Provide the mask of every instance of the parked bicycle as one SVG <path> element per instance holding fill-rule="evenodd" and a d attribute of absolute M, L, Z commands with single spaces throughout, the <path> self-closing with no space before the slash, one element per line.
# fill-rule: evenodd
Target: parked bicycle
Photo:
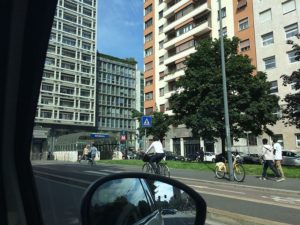
<path fill-rule="evenodd" d="M 146 173 L 150 173 L 157 174 L 165 176 L 170 177 L 170 171 L 168 167 L 166 162 L 162 162 L 156 163 L 157 168 L 157 172 L 152 166 L 149 161 L 151 155 L 147 154 L 144 154 L 143 159 L 141 159 L 145 162 L 143 166 L 142 167 L 142 171 Z"/>
<path fill-rule="evenodd" d="M 242 161 L 239 155 L 237 154 L 238 155 L 233 155 L 233 172 L 234 180 L 236 180 L 238 182 L 243 182 L 245 178 L 245 170 L 242 164 Z M 229 173 L 228 166 L 225 159 L 223 160 L 226 162 L 217 162 L 216 165 L 215 170 L 215 174 L 217 178 L 221 179 L 225 177 L 226 176 L 224 175 Z"/>

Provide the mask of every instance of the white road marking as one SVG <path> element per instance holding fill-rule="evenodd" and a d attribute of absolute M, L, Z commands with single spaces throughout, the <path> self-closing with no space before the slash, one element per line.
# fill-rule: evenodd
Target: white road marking
<path fill-rule="evenodd" d="M 266 199 L 270 199 L 276 202 L 280 202 L 292 204 L 298 204 L 299 206 L 300 202 L 300 199 L 288 197 L 275 196 L 271 195 L 273 196 L 261 196 L 261 197 Z"/>
<path fill-rule="evenodd" d="M 233 191 L 221 189 L 209 187 L 207 186 L 202 186 L 192 185 L 188 185 L 190 186 L 202 189 L 217 190 L 215 191 L 226 192 L 238 194 L 245 195 L 247 194 L 244 192 Z"/>
<path fill-rule="evenodd" d="M 94 174 L 109 175 L 111 173 L 97 171 L 84 171 L 82 172 Z"/>

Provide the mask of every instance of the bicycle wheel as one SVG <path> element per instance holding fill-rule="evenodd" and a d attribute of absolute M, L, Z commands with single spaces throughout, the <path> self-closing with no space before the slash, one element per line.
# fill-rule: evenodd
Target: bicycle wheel
<path fill-rule="evenodd" d="M 223 168 L 219 168 L 219 166 L 216 166 L 215 169 L 215 174 L 218 179 L 221 179 L 225 177 L 225 169 Z"/>
<path fill-rule="evenodd" d="M 160 174 L 161 175 L 165 176 L 170 177 L 170 171 L 167 165 L 165 164 L 160 163 L 159 165 L 158 163 Z"/>
<path fill-rule="evenodd" d="M 245 170 L 242 164 L 238 164 L 238 163 L 234 165 L 234 172 L 233 170 L 234 179 L 238 182 L 243 182 L 245 178 Z"/>
<path fill-rule="evenodd" d="M 148 163 L 145 163 L 142 168 L 142 171 L 145 173 L 154 173 L 152 166 Z"/>

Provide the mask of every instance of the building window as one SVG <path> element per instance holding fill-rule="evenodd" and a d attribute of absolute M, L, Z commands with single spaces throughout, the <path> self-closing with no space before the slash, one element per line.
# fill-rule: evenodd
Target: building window
<path fill-rule="evenodd" d="M 161 4 L 163 1 L 164 0 L 159 0 L 159 4 Z"/>
<path fill-rule="evenodd" d="M 159 49 L 162 49 L 164 45 L 164 41 L 160 41 L 159 44 Z"/>
<path fill-rule="evenodd" d="M 195 5 L 191 4 L 189 5 L 175 14 L 175 20 L 177 20 L 181 18 L 189 13 L 194 10 L 194 6 Z"/>
<path fill-rule="evenodd" d="M 159 13 L 159 19 L 163 18 L 163 11 L 162 9 Z"/>
<path fill-rule="evenodd" d="M 84 7 L 83 10 L 83 14 L 91 17 L 92 15 L 92 10 L 88 9 Z"/>
<path fill-rule="evenodd" d="M 74 94 L 74 88 L 72 87 L 61 86 L 60 89 L 60 93 L 72 95 Z"/>
<path fill-rule="evenodd" d="M 145 8 L 145 15 L 150 14 L 148 13 L 152 12 L 152 4 L 151 4 Z"/>
<path fill-rule="evenodd" d="M 286 14 L 290 12 L 295 11 L 296 7 L 295 2 L 294 0 L 290 0 L 282 3 L 282 8 L 283 14 Z"/>
<path fill-rule="evenodd" d="M 146 29 L 151 26 L 152 26 L 153 21 L 151 17 L 150 19 L 145 22 L 145 29 Z"/>
<path fill-rule="evenodd" d="M 82 48 L 86 50 L 90 50 L 91 48 L 91 44 L 90 43 L 82 42 Z"/>
<path fill-rule="evenodd" d="M 161 66 L 164 62 L 164 56 L 160 56 L 162 57 L 159 57 L 159 63 Z"/>
<path fill-rule="evenodd" d="M 163 26 L 162 24 L 159 28 L 159 34 L 163 33 Z"/>
<path fill-rule="evenodd" d="M 75 64 L 73 63 L 68 62 L 64 61 L 62 61 L 61 67 L 67 69 L 74 70 L 75 68 Z"/>
<path fill-rule="evenodd" d="M 270 81 L 270 86 L 271 84 L 270 91 L 272 93 L 278 93 L 278 84 L 277 80 L 273 81 Z"/>
<path fill-rule="evenodd" d="M 81 77 L 81 84 L 90 85 L 90 79 L 88 78 Z"/>
<path fill-rule="evenodd" d="M 63 25 L 63 31 L 74 34 L 76 34 L 76 28 L 72 26 L 64 24 Z"/>
<path fill-rule="evenodd" d="M 186 61 L 182 61 L 182 62 L 176 64 L 176 70 L 180 70 L 185 68 L 186 67 L 185 62 Z"/>
<path fill-rule="evenodd" d="M 60 106 L 67 107 L 74 107 L 74 100 L 64 99 L 60 99 Z"/>
<path fill-rule="evenodd" d="M 65 56 L 73 58 L 75 58 L 76 54 L 76 52 L 72 50 L 66 49 L 63 48 L 62 51 L 62 55 Z"/>
<path fill-rule="evenodd" d="M 52 116 L 52 111 L 45 110 L 41 110 L 40 115 L 40 117 L 45 118 L 51 118 Z"/>
<path fill-rule="evenodd" d="M 221 17 L 224 18 L 226 17 L 226 7 L 225 7 L 221 9 Z M 219 16 L 219 9 L 218 12 L 218 21 L 220 19 Z"/>
<path fill-rule="evenodd" d="M 76 40 L 75 39 L 63 36 L 62 40 L 62 44 L 63 43 L 67 45 L 74 46 L 76 45 Z"/>
<path fill-rule="evenodd" d="M 176 47 L 176 53 L 178 53 L 188 49 L 194 47 L 194 45 L 195 41 L 193 40 L 189 40 L 191 41 L 188 41 Z"/>
<path fill-rule="evenodd" d="M 265 46 L 275 43 L 274 42 L 273 32 L 271 32 L 266 34 L 265 34 L 261 36 L 262 40 L 262 45 Z"/>
<path fill-rule="evenodd" d="M 290 38 L 298 34 L 298 24 L 296 23 L 289 25 L 285 27 L 284 26 L 286 37 L 286 38 Z"/>
<path fill-rule="evenodd" d="M 227 36 L 227 27 L 223 27 L 222 29 L 222 33 L 223 37 Z M 220 30 L 218 30 L 219 34 L 220 37 Z"/>
<path fill-rule="evenodd" d="M 293 51 L 287 52 L 288 57 L 289 61 L 289 63 L 291 63 L 298 62 L 299 60 L 300 54 L 299 56 L 299 51 L 295 50 Z"/>
<path fill-rule="evenodd" d="M 80 113 L 80 121 L 89 121 L 89 114 L 86 114 Z"/>
<path fill-rule="evenodd" d="M 160 112 L 165 112 L 165 104 L 161 104 L 160 107 Z"/>
<path fill-rule="evenodd" d="M 146 35 L 145 36 L 145 42 L 148 42 L 153 40 L 153 36 L 152 32 Z"/>
<path fill-rule="evenodd" d="M 146 57 L 152 55 L 153 51 L 152 53 L 153 48 L 151 47 L 145 50 L 145 55 Z"/>
<path fill-rule="evenodd" d="M 299 147 L 300 147 L 300 134 L 296 134 L 296 146 Z"/>
<path fill-rule="evenodd" d="M 161 88 L 160 87 L 159 92 L 160 97 L 164 96 L 164 88 Z"/>
<path fill-rule="evenodd" d="M 145 71 L 147 71 L 153 69 L 153 61 L 150 62 L 145 64 Z"/>
<path fill-rule="evenodd" d="M 52 84 L 42 83 L 41 88 L 41 90 L 46 91 L 51 91 L 49 92 L 53 91 L 54 85 Z"/>
<path fill-rule="evenodd" d="M 153 98 L 153 92 L 149 92 L 145 94 L 145 100 L 152 100 Z"/>
<path fill-rule="evenodd" d="M 48 97 L 42 96 L 41 99 L 41 104 L 50 105 L 54 104 L 53 103 L 53 98 L 52 97 Z"/>
<path fill-rule="evenodd" d="M 69 112 L 59 112 L 59 119 L 69 120 L 73 120 L 73 113 Z"/>
<path fill-rule="evenodd" d="M 90 90 L 81 89 L 80 92 L 80 96 L 86 97 L 90 97 Z"/>
<path fill-rule="evenodd" d="M 49 65 L 54 65 L 55 63 L 55 59 L 53 58 L 46 57 L 45 62 L 45 64 L 51 66 Z"/>
<path fill-rule="evenodd" d="M 271 56 L 273 57 L 270 57 L 263 59 L 265 66 L 266 71 L 268 69 L 270 69 L 275 68 L 276 66 L 275 56 Z"/>
<path fill-rule="evenodd" d="M 76 23 L 77 21 L 77 17 L 74 15 L 68 13 L 64 13 L 63 18 L 68 21 Z"/>
<path fill-rule="evenodd" d="M 241 31 L 247 29 L 249 26 L 248 18 L 246 18 L 244 19 L 239 21 L 239 30 Z"/>
<path fill-rule="evenodd" d="M 68 1 L 65 1 L 64 3 L 64 7 L 70 9 L 74 11 L 77 11 L 77 5 Z"/>
<path fill-rule="evenodd" d="M 246 6 L 247 4 L 247 0 L 238 0 L 237 9 L 239 10 Z"/>
<path fill-rule="evenodd" d="M 75 80 L 75 76 L 73 75 L 62 73 L 61 76 L 61 80 L 70 82 L 74 82 Z"/>
<path fill-rule="evenodd" d="M 247 40 L 241 41 L 240 44 L 240 51 L 242 52 L 246 51 L 250 49 L 250 42 L 248 38 Z"/>
<path fill-rule="evenodd" d="M 152 114 L 153 112 L 153 107 L 150 107 L 145 109 L 145 114 L 148 115 Z"/>
<path fill-rule="evenodd" d="M 145 86 L 149 86 L 153 84 L 153 77 L 149 77 L 145 79 Z"/>
<path fill-rule="evenodd" d="M 85 102 L 81 101 L 80 104 L 80 108 L 85 109 L 89 109 L 90 107 L 90 106 L 89 102 Z"/>
<path fill-rule="evenodd" d="M 191 23 L 189 24 L 188 24 L 180 28 L 176 31 L 176 35 L 177 37 L 183 34 L 188 32 L 189 31 L 193 29 L 193 24 Z"/>
<path fill-rule="evenodd" d="M 272 16 L 271 9 L 267 9 L 269 10 L 266 10 L 260 13 L 259 15 L 259 19 L 261 23 L 268 21 L 272 19 Z"/>
<path fill-rule="evenodd" d="M 164 71 L 163 71 L 159 73 L 159 77 L 161 81 L 164 77 L 165 76 Z"/>

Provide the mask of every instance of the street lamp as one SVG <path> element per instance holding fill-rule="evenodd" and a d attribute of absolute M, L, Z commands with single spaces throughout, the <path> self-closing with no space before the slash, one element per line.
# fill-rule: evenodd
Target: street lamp
<path fill-rule="evenodd" d="M 224 52 L 223 30 L 222 19 L 221 4 L 221 0 L 218 0 L 219 6 L 219 19 L 220 29 L 219 34 L 221 53 L 222 72 L 223 88 L 224 107 L 225 125 L 226 132 L 227 152 L 228 156 L 229 174 L 229 180 L 233 181 L 233 167 L 232 162 L 231 143 L 230 128 L 228 106 L 227 86 L 226 81 L 225 59 Z"/>

